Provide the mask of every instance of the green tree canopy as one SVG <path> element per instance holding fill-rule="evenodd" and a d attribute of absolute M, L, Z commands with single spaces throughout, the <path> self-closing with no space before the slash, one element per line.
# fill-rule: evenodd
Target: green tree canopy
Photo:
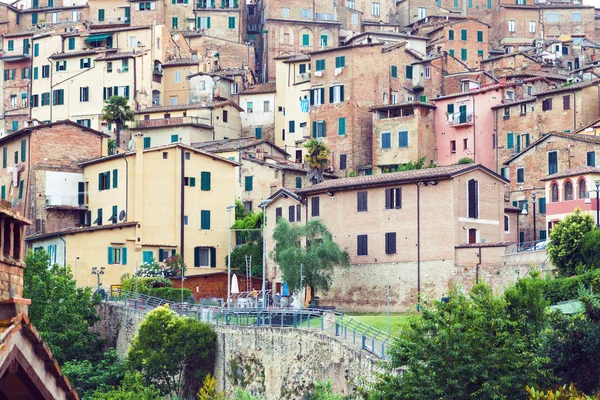
<path fill-rule="evenodd" d="M 115 133 L 116 147 L 118 148 L 122 146 L 120 134 L 121 127 L 125 126 L 128 121 L 133 121 L 135 117 L 135 113 L 130 107 L 128 103 L 129 100 L 125 97 L 114 95 L 109 98 L 105 103 L 102 116 L 102 120 L 110 124 L 115 124 Z"/>
<path fill-rule="evenodd" d="M 493 295 L 490 288 L 483 284 L 474 286 L 468 295 L 457 289 L 451 290 L 448 303 L 436 302 L 425 308 L 421 316 L 410 321 L 403 335 L 391 348 L 393 367 L 407 367 L 403 375 L 387 375 L 381 379 L 370 395 L 372 399 L 507 399 L 520 399 L 526 396 L 525 387 L 548 383 L 551 378 L 551 370 L 548 366 L 548 358 L 540 352 L 542 340 L 540 332 L 548 326 L 548 318 L 544 310 L 548 304 L 542 295 L 543 283 L 540 279 L 524 278 L 508 290 L 506 295 L 500 296 Z"/>
<path fill-rule="evenodd" d="M 104 355 L 103 359 L 98 362 L 90 362 L 89 360 L 65 362 L 62 366 L 62 371 L 69 379 L 72 385 L 77 391 L 78 395 L 83 399 L 89 398 L 95 391 L 107 392 L 118 386 L 124 377 L 126 372 L 126 368 L 125 364 L 119 357 L 114 349 L 110 349 Z"/>
<path fill-rule="evenodd" d="M 559 269 L 561 275 L 566 276 L 570 276 L 584 271 L 577 270 L 586 264 L 582 251 L 585 235 L 594 230 L 595 224 L 594 219 L 588 214 L 583 214 L 578 207 L 576 210 L 553 228 L 550 234 L 550 241 L 548 245 L 548 252 L 550 260 L 555 267 Z"/>
<path fill-rule="evenodd" d="M 93 298 L 90 288 L 77 288 L 69 267 L 63 267 L 56 265 L 49 268 L 50 258 L 44 250 L 29 252 L 25 260 L 26 266 L 24 273 L 24 297 L 33 300 L 29 310 L 29 317 L 59 363 L 74 360 L 95 360 L 101 357 L 103 343 L 97 334 L 89 329 L 100 319 L 96 307 L 100 302 L 100 298 Z"/>
<path fill-rule="evenodd" d="M 347 268 L 349 264 L 349 255 L 345 250 L 341 250 L 337 244 L 333 241 L 332 236 L 325 225 L 319 219 L 312 219 L 303 225 L 291 224 L 286 220 L 280 217 L 272 236 L 276 242 L 276 247 L 271 256 L 281 269 L 282 277 L 291 291 L 300 290 L 300 265 L 302 264 L 304 279 L 304 284 L 309 286 L 318 291 L 327 291 L 331 285 L 333 272 L 336 267 Z M 306 242 L 306 246 L 298 245 Z"/>
<path fill-rule="evenodd" d="M 147 385 L 141 373 L 137 371 L 127 372 L 119 387 L 104 391 L 105 390 L 98 390 L 84 400 L 163 400 L 163 396 L 161 396 L 159 391 L 152 385 Z"/>
<path fill-rule="evenodd" d="M 141 371 L 147 385 L 154 385 L 164 397 L 173 393 L 180 397 L 190 397 L 197 393 L 204 376 L 212 371 L 216 340 L 216 336 L 210 325 L 203 323 L 191 318 L 179 317 L 166 306 L 162 306 L 150 311 L 141 324 L 128 352 L 127 363 L 129 369 Z"/>

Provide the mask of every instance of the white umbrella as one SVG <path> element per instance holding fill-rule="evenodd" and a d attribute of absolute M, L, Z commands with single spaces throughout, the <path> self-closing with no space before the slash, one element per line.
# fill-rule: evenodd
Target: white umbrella
<path fill-rule="evenodd" d="M 232 278 L 231 287 L 231 292 L 232 294 L 237 293 L 239 293 L 239 287 L 238 280 L 236 274 L 233 274 L 231 280 Z"/>

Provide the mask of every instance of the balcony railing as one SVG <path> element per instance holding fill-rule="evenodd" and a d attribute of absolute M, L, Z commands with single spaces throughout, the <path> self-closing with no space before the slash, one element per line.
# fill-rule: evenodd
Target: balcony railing
<path fill-rule="evenodd" d="M 333 13 L 315 13 L 315 19 L 321 21 L 336 21 L 335 16 Z"/>
<path fill-rule="evenodd" d="M 69 207 L 84 207 L 79 204 L 78 196 L 72 196 L 50 195 L 45 196 L 46 203 L 46 207 L 64 206 Z"/>
<path fill-rule="evenodd" d="M 310 80 L 310 72 L 306 72 L 308 73 L 297 74 L 295 77 L 295 83 L 300 83 L 305 82 Z"/>
<path fill-rule="evenodd" d="M 548 238 L 540 240 L 527 242 L 514 243 L 506 247 L 505 252 L 506 255 L 520 253 L 524 252 L 545 251 L 549 242 Z"/>
<path fill-rule="evenodd" d="M 467 125 L 471 125 L 473 122 L 473 114 L 470 112 L 460 112 L 456 113 L 450 114 L 448 116 L 448 120 L 451 126 Z"/>
<path fill-rule="evenodd" d="M 185 124 L 201 124 L 210 125 L 210 119 L 208 118 L 185 116 L 187 117 L 179 117 L 156 119 L 140 120 L 138 126 L 140 128 L 154 127 L 171 126 L 177 126 Z"/>
<path fill-rule="evenodd" d="M 130 18 L 128 17 L 123 16 L 121 17 L 106 17 L 101 20 L 95 19 L 89 20 L 90 24 L 95 25 L 105 25 L 126 24 L 130 24 Z"/>

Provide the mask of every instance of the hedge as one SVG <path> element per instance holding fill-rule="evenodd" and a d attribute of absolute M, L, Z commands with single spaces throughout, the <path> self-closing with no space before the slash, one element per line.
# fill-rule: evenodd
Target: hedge
<path fill-rule="evenodd" d="M 544 296 L 553 304 L 563 301 L 579 299 L 579 289 L 591 289 L 595 292 L 600 292 L 600 270 L 596 269 L 583 274 L 566 278 L 560 278 L 545 280 Z"/>
<path fill-rule="evenodd" d="M 185 289 L 168 287 L 162 287 L 158 288 L 149 289 L 148 295 L 175 302 L 181 302 L 182 298 L 182 289 L 183 291 L 183 299 L 188 302 L 192 294 L 189 289 Z"/>

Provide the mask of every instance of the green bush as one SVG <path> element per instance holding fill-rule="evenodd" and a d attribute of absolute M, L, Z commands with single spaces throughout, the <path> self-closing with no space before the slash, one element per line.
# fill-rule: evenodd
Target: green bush
<path fill-rule="evenodd" d="M 175 302 L 181 302 L 182 296 L 182 289 L 183 291 L 183 300 L 188 301 L 191 296 L 191 292 L 189 289 L 185 289 L 168 287 L 162 287 L 160 288 L 153 288 L 148 291 L 148 295 Z"/>
<path fill-rule="evenodd" d="M 566 278 L 560 278 L 545 280 L 544 295 L 550 302 L 552 304 L 563 301 L 571 300 L 579 298 L 579 288 L 591 289 L 594 293 L 600 291 L 600 270 L 593 270 L 583 274 Z"/>
<path fill-rule="evenodd" d="M 149 290 L 156 288 L 172 287 L 172 283 L 169 279 L 158 277 L 132 277 L 122 281 L 123 289 L 124 291 L 135 292 L 145 294 L 149 294 Z"/>

